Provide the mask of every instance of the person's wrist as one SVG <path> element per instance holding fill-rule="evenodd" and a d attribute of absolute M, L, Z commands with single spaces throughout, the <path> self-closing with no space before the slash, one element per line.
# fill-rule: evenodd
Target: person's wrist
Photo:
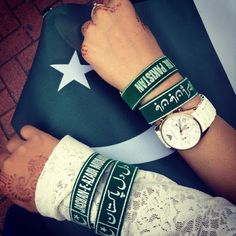
<path fill-rule="evenodd" d="M 60 141 L 56 146 L 45 164 L 45 165 L 37 182 L 35 194 L 35 202 L 38 212 L 42 215 L 53 218 L 59 220 L 69 220 L 70 218 L 67 211 L 61 211 L 60 206 L 65 198 L 70 195 L 78 173 L 86 161 L 94 152 L 91 148 L 68 135 L 63 138 Z"/>
<path fill-rule="evenodd" d="M 173 75 L 170 78 L 164 82 L 159 86 L 157 87 L 145 97 L 144 98 L 141 102 L 142 105 L 146 103 L 158 95 L 174 85 L 179 82 L 182 78 L 183 77 L 179 74 L 181 73 L 177 73 Z M 183 109 L 189 109 L 197 105 L 200 101 L 201 100 L 199 96 L 198 96 L 196 97 L 195 97 L 182 106 Z"/>
<path fill-rule="evenodd" d="M 144 98 L 141 102 L 142 105 L 148 102 L 152 99 L 168 89 L 179 82 L 182 78 L 181 74 L 178 72 L 171 76 L 165 81 L 146 96 Z M 180 107 L 184 110 L 189 110 L 189 112 L 193 112 L 190 110 L 195 107 L 199 104 L 201 100 L 200 96 L 196 96 Z M 156 122 L 154 122 L 158 125 L 159 124 L 159 120 Z"/>
<path fill-rule="evenodd" d="M 156 87 L 148 94 L 141 100 L 140 104 L 143 105 L 145 104 L 157 96 L 170 88 L 176 84 L 183 79 L 183 78 L 179 72 L 176 72 L 167 79 L 161 83 L 161 84 Z M 132 76 L 127 74 L 127 80 L 123 80 L 125 81 L 133 81 L 135 77 L 136 76 L 154 61 L 164 56 L 164 53 L 160 50 L 160 51 L 155 53 L 155 56 L 149 57 L 149 59 L 144 61 L 144 63 L 142 63 L 142 67 L 138 66 L 137 67 L 136 71 L 136 75 Z M 185 110 L 186 110 L 190 109 L 196 106 L 197 106 L 200 101 L 201 100 L 199 96 L 197 96 L 190 100 L 181 107 Z M 127 84 L 123 83 L 121 91 L 123 91 L 128 86 Z M 127 83 L 129 84 L 131 82 Z"/>
<path fill-rule="evenodd" d="M 177 83 L 182 79 L 182 75 L 181 77 L 180 73 L 175 73 L 175 74 L 171 76 L 165 81 L 160 85 L 154 89 L 146 96 L 145 96 L 141 102 L 141 105 L 143 105 L 155 97 L 163 92 Z"/>
<path fill-rule="evenodd" d="M 124 68 L 125 71 L 121 71 L 121 72 L 123 79 L 119 81 L 119 86 L 115 87 L 120 91 L 124 91 L 127 87 L 140 73 L 141 72 L 153 62 L 156 60 L 157 60 L 164 56 L 164 53 L 160 50 L 151 55 L 150 54 L 146 55 L 142 55 L 142 58 L 140 58 L 140 61 L 130 67 L 130 69 L 127 69 L 127 67 Z M 129 60 L 132 61 L 132 59 Z"/>

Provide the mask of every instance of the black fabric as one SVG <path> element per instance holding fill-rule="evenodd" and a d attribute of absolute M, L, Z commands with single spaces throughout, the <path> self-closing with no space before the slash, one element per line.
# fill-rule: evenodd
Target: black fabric
<path fill-rule="evenodd" d="M 3 235 L 6 236 L 55 236 L 49 229 L 44 222 L 39 214 L 31 213 L 22 208 L 19 207 L 15 205 L 11 206 L 7 213 L 6 218 L 6 219 L 3 230 Z"/>

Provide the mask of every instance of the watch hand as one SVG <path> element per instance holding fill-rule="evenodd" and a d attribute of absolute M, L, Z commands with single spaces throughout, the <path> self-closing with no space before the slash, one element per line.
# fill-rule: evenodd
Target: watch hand
<path fill-rule="evenodd" d="M 188 129 L 188 126 L 185 124 L 182 128 L 182 130 L 184 130 Z"/>
<path fill-rule="evenodd" d="M 178 121 L 179 125 L 180 126 L 178 126 L 180 130 L 180 134 L 182 135 L 182 131 L 183 132 L 181 124 L 180 119 Z"/>

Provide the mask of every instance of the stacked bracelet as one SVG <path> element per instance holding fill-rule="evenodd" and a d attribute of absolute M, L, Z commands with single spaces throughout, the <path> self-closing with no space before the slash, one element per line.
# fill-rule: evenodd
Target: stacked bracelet
<path fill-rule="evenodd" d="M 134 180 L 137 172 L 138 168 L 132 165 L 129 165 L 122 162 L 117 161 L 114 165 L 111 171 L 105 186 L 102 196 L 95 225 L 95 232 L 100 235 L 106 235 L 119 236 L 121 232 L 125 211 Z"/>
<path fill-rule="evenodd" d="M 151 64 L 140 73 L 135 80 L 132 81 L 122 93 L 121 91 L 121 96 L 133 111 L 138 106 L 142 99 L 154 89 L 167 79 L 178 71 L 174 64 L 165 56 L 163 56 Z M 198 95 L 198 93 L 189 80 L 185 78 L 178 83 L 156 97 L 144 105 L 138 108 L 148 123 L 151 124 L 169 114 L 179 108 L 193 98 Z"/>
<path fill-rule="evenodd" d="M 110 159 L 104 157 L 99 154 L 93 153 L 87 160 L 79 173 L 74 185 L 70 201 L 70 208 L 69 206 L 70 217 L 72 221 L 86 227 L 91 228 L 90 220 L 91 208 L 93 199 L 99 182 L 104 172 L 111 163 L 114 163 L 114 161 Z"/>
<path fill-rule="evenodd" d="M 176 84 L 147 103 L 141 107 L 139 108 L 141 113 L 149 124 L 151 124 L 169 114 L 179 108 L 193 98 L 198 95 L 198 93 L 190 81 L 186 78 L 185 78 L 180 81 L 180 82 Z"/>
<path fill-rule="evenodd" d="M 91 224 L 90 219 L 92 204 L 99 182 L 106 169 L 111 165 L 113 166 L 110 172 L 103 191 L 97 215 L 95 226 L 96 233 L 100 235 L 108 235 L 119 236 L 121 231 L 126 208 L 132 187 L 138 168 L 134 166 L 118 161 L 114 161 L 94 152 L 87 160 L 81 169 L 75 182 L 70 199 L 69 211 L 71 220 L 76 223 L 89 228 L 94 228 Z"/>
<path fill-rule="evenodd" d="M 178 71 L 178 70 L 172 62 L 165 56 L 163 56 L 151 64 L 140 73 L 135 80 L 134 79 L 122 93 L 121 91 L 121 96 L 129 106 L 133 111 L 136 107 L 137 107 L 141 100 L 157 86 L 159 85 L 167 79 L 172 75 Z"/>

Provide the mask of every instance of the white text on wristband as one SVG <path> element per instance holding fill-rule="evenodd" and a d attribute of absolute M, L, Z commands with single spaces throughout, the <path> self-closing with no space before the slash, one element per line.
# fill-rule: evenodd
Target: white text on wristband
<path fill-rule="evenodd" d="M 90 221 L 90 215 L 91 211 L 92 203 L 96 189 L 101 178 L 104 172 L 109 165 L 114 161 L 107 158 L 97 153 L 93 153 L 88 159 L 83 166 L 78 176 L 74 185 L 73 190 L 71 195 L 69 211 L 70 211 L 70 217 L 73 222 L 77 223 L 86 227 L 91 228 Z"/>
<path fill-rule="evenodd" d="M 122 162 L 117 161 L 114 165 L 110 173 L 106 184 L 104 189 L 99 208 L 95 226 L 96 233 L 100 235 L 106 235 L 119 236 L 121 231 L 124 217 L 129 197 L 132 187 L 138 168 L 132 165 L 129 165 Z"/>
<path fill-rule="evenodd" d="M 176 73 L 178 70 L 172 62 L 165 56 L 163 56 L 152 63 L 146 68 L 129 84 L 125 90 L 121 92 L 121 96 L 129 106 L 133 111 L 138 105 L 139 105 L 140 101 L 156 87 L 166 80 L 172 75 Z"/>

